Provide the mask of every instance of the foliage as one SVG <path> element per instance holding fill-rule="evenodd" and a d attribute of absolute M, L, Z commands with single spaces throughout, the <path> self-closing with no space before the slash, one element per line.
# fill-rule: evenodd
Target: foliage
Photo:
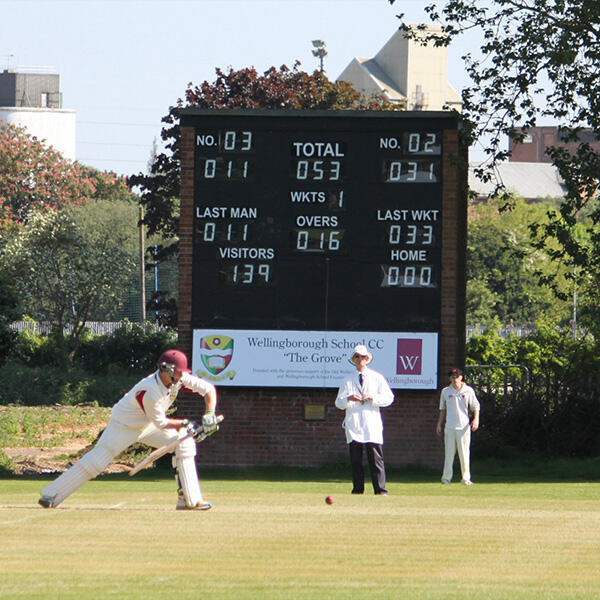
<path fill-rule="evenodd" d="M 78 358 L 81 365 L 90 372 L 97 373 L 107 373 L 121 370 L 136 373 L 151 373 L 156 367 L 156 360 L 163 351 L 176 346 L 176 334 L 173 329 L 157 328 L 154 324 L 148 323 L 141 324 L 124 321 L 119 328 L 109 336 L 93 336 L 86 340 L 82 345 Z"/>
<path fill-rule="evenodd" d="M 118 401 L 121 396 L 135 384 L 140 377 L 140 373 L 128 373 L 125 369 L 107 374 L 92 374 L 77 366 L 66 369 L 62 367 L 52 366 L 27 365 L 17 361 L 9 360 L 0 370 L 0 374 L 5 384 L 0 394 L 0 405 L 31 406 L 38 406 L 59 404 L 69 406 L 85 404 L 96 404 L 100 406 L 111 406 Z"/>
<path fill-rule="evenodd" d="M 35 137 L 25 133 L 24 129 L 3 122 L 0 126 L 0 226 L 5 226 L 11 222 L 25 223 L 32 212 L 42 208 L 62 208 L 84 202 L 93 196 L 95 188 L 94 181 L 90 171 L 78 165 L 65 160 L 59 152 L 47 147 Z"/>
<path fill-rule="evenodd" d="M 86 331 L 77 350 L 74 354 L 74 366 L 96 375 L 102 375 L 121 372 L 125 373 L 146 374 L 155 370 L 157 357 L 165 350 L 176 346 L 176 333 L 173 329 L 159 328 L 148 322 L 141 324 L 124 321 L 116 331 L 109 335 L 93 335 Z M 55 336 L 42 334 L 34 329 L 26 329 L 17 336 L 14 346 L 13 359 L 26 366 L 51 367 L 61 366 L 60 354 L 63 346 L 58 346 Z"/>
<path fill-rule="evenodd" d="M 501 202 L 497 200 L 486 202 L 471 207 L 468 229 L 467 258 L 467 322 L 471 324 L 489 324 L 495 319 L 499 319 L 502 323 L 533 324 L 541 318 L 551 319 L 558 324 L 567 324 L 572 317 L 572 288 L 563 287 L 565 300 L 556 298 L 547 286 L 540 286 L 537 273 L 556 269 L 546 251 L 537 248 L 527 226 L 528 222 L 546 222 L 546 211 L 556 203 L 550 200 L 537 204 L 527 204 L 521 200 L 515 200 L 514 211 L 501 212 Z"/>
<path fill-rule="evenodd" d="M 253 68 L 244 68 L 237 71 L 230 67 L 227 72 L 217 68 L 215 82 L 204 81 L 199 87 L 189 83 L 184 99 L 179 99 L 162 120 L 165 124 L 161 136 L 166 150 L 155 156 L 149 175 L 140 174 L 130 177 L 130 183 L 141 188 L 141 202 L 145 208 L 144 222 L 147 226 L 150 234 L 159 233 L 171 240 L 176 240 L 179 212 L 180 178 L 180 134 L 179 117 L 181 109 L 186 107 L 245 109 L 261 108 L 276 109 L 322 109 L 391 110 L 399 108 L 380 97 L 366 97 L 355 90 L 346 82 L 332 82 L 322 73 L 316 70 L 312 75 L 299 70 L 299 62 L 291 69 L 284 65 L 277 69 L 273 66 L 261 75 Z M 163 249 L 163 255 L 175 252 L 177 247 L 176 242 Z"/>
<path fill-rule="evenodd" d="M 425 9 L 432 21 L 442 23 L 442 33 L 427 34 L 402 26 L 408 35 L 446 45 L 467 32 L 479 33 L 482 41 L 478 52 L 469 52 L 463 58 L 472 84 L 463 90 L 463 116 L 471 128 L 472 138 L 485 141 L 489 168 L 509 155 L 502 147 L 506 134 L 518 141 L 542 120 L 559 123 L 563 144 L 549 149 L 548 154 L 565 182 L 568 192 L 558 209 L 548 211 L 548 219 L 543 223 L 530 223 L 537 248 L 546 252 L 552 261 L 571 268 L 539 272 L 540 281 L 552 286 L 560 298 L 571 281 L 587 286 L 597 297 L 600 287 L 600 205 L 598 193 L 598 173 L 600 169 L 600 156 L 590 141 L 600 139 L 600 3 L 594 0 L 449 0 L 445 2 L 433 2 Z M 478 176 L 489 180 L 493 171 L 478 169 Z M 577 227 L 585 216 L 586 235 L 581 236 Z M 588 306 L 593 315 L 590 320 L 598 321 L 598 307 Z M 500 182 L 496 192 L 504 190 Z"/>
<path fill-rule="evenodd" d="M 7 356 L 10 354 L 16 334 L 11 330 L 10 325 L 19 315 L 16 309 L 17 303 L 17 299 L 16 294 L 6 273 L 0 269 L 0 367 L 5 361 Z"/>
<path fill-rule="evenodd" d="M 540 323 L 536 332 L 526 337 L 510 336 L 502 339 L 495 327 L 491 327 L 482 335 L 473 335 L 467 345 L 467 362 L 471 365 L 490 365 L 490 370 L 472 366 L 468 370 L 469 381 L 474 384 L 482 403 L 482 435 L 488 442 L 495 441 L 495 452 L 502 448 L 514 448 L 521 452 L 535 453 L 547 456 L 596 456 L 600 451 L 600 404 L 597 398 L 597 391 L 600 384 L 600 343 L 592 338 L 574 338 L 556 327 Z"/>
<path fill-rule="evenodd" d="M 134 257 L 126 249 L 128 237 L 127 225 L 115 204 L 103 199 L 83 206 L 66 208 L 60 211 L 47 210 L 35 212 L 17 235 L 11 237 L 4 250 L 4 257 L 18 293 L 23 311 L 41 320 L 48 320 L 52 322 L 57 340 L 64 343 L 65 329 L 69 329 L 69 336 L 74 343 L 68 354 L 71 360 L 82 338 L 86 320 L 101 310 L 110 311 L 120 300 L 134 266 Z"/>

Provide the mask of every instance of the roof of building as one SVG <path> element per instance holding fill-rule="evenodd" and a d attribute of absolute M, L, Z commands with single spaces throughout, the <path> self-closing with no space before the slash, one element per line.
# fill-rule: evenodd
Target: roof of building
<path fill-rule="evenodd" d="M 482 182 L 475 176 L 474 171 L 482 163 L 474 163 L 469 165 L 469 188 L 480 196 L 487 196 L 493 192 L 497 183 L 502 183 L 507 191 L 511 192 L 518 197 L 526 199 L 538 199 L 550 197 L 554 198 L 563 197 L 566 192 L 566 187 L 555 166 L 547 163 L 519 162 L 504 162 L 496 165 L 491 182 Z"/>
<path fill-rule="evenodd" d="M 405 102 L 409 110 L 443 110 L 447 105 L 459 109 L 462 105 L 462 100 L 460 95 L 447 80 L 447 48 L 431 44 L 424 44 L 408 38 L 403 30 L 398 29 L 377 53 L 373 58 L 354 57 L 338 77 L 336 81 L 349 81 L 355 88 L 368 94 L 380 91 L 391 102 Z M 440 26 L 430 24 L 426 28 L 427 33 L 441 31 Z M 416 29 L 417 25 L 408 25 Z"/>

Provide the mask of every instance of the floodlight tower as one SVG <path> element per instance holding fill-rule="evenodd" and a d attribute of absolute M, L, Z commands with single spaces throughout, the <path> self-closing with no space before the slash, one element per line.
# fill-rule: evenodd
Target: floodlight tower
<path fill-rule="evenodd" d="M 312 52 L 313 56 L 318 57 L 320 64 L 320 70 L 322 74 L 324 71 L 324 58 L 328 53 L 326 49 L 326 45 L 324 41 L 320 40 L 313 40 L 312 44 L 315 49 Z"/>

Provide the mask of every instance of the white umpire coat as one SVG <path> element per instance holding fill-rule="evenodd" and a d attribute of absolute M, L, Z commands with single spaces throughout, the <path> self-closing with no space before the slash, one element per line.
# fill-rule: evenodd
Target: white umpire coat
<path fill-rule="evenodd" d="M 183 388 L 204 396 L 211 390 L 215 389 L 212 384 L 187 372 L 182 373 L 180 380 L 168 388 L 162 383 L 158 370 L 140 381 L 113 406 L 111 413 L 111 420 L 129 429 L 142 429 L 152 423 L 157 429 L 164 429 L 168 424 L 167 411 L 175 401 L 179 392 Z"/>
<path fill-rule="evenodd" d="M 363 383 L 362 388 L 359 382 L 359 375 L 358 371 L 346 378 L 339 389 L 335 404 L 337 408 L 347 411 L 342 425 L 345 430 L 347 444 L 353 441 L 361 443 L 370 443 L 383 444 L 383 425 L 379 408 L 391 405 L 394 400 L 393 394 L 385 377 L 372 369 L 366 368 L 363 372 Z M 348 401 L 349 396 L 361 396 L 365 394 L 371 396 L 374 400 L 366 402 Z"/>

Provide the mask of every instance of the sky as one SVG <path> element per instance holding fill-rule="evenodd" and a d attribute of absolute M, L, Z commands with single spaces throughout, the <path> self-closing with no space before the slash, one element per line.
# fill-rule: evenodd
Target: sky
<path fill-rule="evenodd" d="M 77 116 L 76 152 L 78 161 L 105 171 L 126 175 L 147 171 L 154 141 L 160 142 L 161 119 L 185 92 L 189 82 L 197 84 L 215 79 L 215 69 L 255 67 L 260 73 L 272 66 L 291 65 L 299 59 L 302 69 L 311 72 L 318 68 L 318 59 L 312 55 L 312 40 L 324 40 L 327 47 L 324 70 L 333 81 L 355 56 L 373 57 L 396 31 L 400 22 L 396 16 L 404 11 L 406 23 L 429 22 L 424 8 L 431 0 L 397 0 L 393 6 L 386 0 L 0 0 L 0 69 L 40 66 L 59 72 L 64 109 L 75 109 Z M 449 50 L 449 81 L 458 91 L 468 83 L 460 57 L 466 47 L 452 46 Z"/>

